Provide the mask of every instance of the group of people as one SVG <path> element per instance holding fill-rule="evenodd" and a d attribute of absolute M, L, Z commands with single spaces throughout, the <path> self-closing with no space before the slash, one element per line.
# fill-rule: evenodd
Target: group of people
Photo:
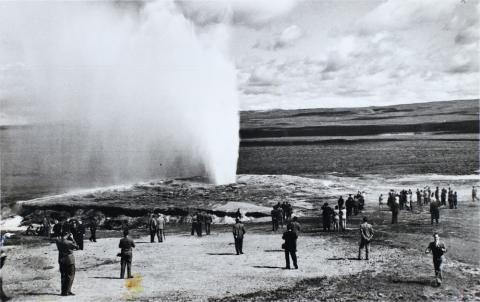
<path fill-rule="evenodd" d="M 392 224 L 398 223 L 398 215 L 401 210 L 408 210 L 412 212 L 414 211 L 415 206 L 422 207 L 425 205 L 429 205 L 430 209 L 429 209 L 431 216 L 431 224 L 438 224 L 440 217 L 440 207 L 447 207 L 447 201 L 449 209 L 456 209 L 458 202 L 457 192 L 451 189 L 451 187 L 441 189 L 437 186 L 433 192 L 428 186 L 423 189 L 417 189 L 415 194 L 416 196 L 416 204 L 413 200 L 413 193 L 411 189 L 404 189 L 398 192 L 392 189 L 388 194 L 387 205 L 390 209 L 392 213 Z M 384 199 L 383 194 L 380 194 L 379 199 L 379 207 L 383 204 Z M 472 196 L 472 200 L 474 200 L 473 196 L 476 196 L 475 187 L 473 187 Z"/>
<path fill-rule="evenodd" d="M 152 213 L 151 212 L 150 217 L 148 224 L 148 228 L 150 233 L 150 239 L 151 243 L 155 243 L 155 237 L 157 237 L 159 243 L 164 241 L 165 237 L 165 231 L 164 233 L 165 225 L 165 219 L 162 214 L 156 213 L 158 214 Z"/>
<path fill-rule="evenodd" d="M 284 202 L 282 203 L 278 202 L 277 204 L 273 206 L 273 208 L 271 212 L 272 226 L 272 231 L 277 231 L 280 225 L 283 228 L 286 223 L 291 220 L 293 212 L 293 208 L 291 204 L 288 202 Z"/>
<path fill-rule="evenodd" d="M 55 219 L 51 220 L 50 218 L 45 215 L 42 220 L 42 225 L 38 228 L 34 228 L 33 225 L 29 225 L 25 231 L 25 235 L 39 235 L 50 238 L 57 238 L 61 236 L 61 232 L 62 228 L 68 228 L 76 240 L 79 244 L 80 249 L 83 249 L 83 240 L 86 233 L 85 225 L 81 219 L 71 218 L 61 221 Z M 89 225 L 90 235 L 89 240 L 92 242 L 96 242 L 96 233 L 98 226 L 98 217 L 93 217 L 89 219 Z"/>
<path fill-rule="evenodd" d="M 210 235 L 211 231 L 211 226 L 213 222 L 213 216 L 210 214 L 204 211 L 195 214 L 195 215 L 191 216 L 191 236 L 195 235 L 196 232 L 197 236 L 201 237 L 203 233 L 203 229 L 205 229 L 205 231 L 206 235 Z"/>

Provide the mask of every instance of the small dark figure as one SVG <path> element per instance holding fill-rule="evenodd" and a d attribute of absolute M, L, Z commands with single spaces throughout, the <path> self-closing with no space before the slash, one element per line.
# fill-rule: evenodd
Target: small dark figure
<path fill-rule="evenodd" d="M 392 204 L 391 203 L 392 219 L 392 224 L 397 224 L 398 222 L 399 208 L 399 204 L 395 201 L 395 197 L 394 200 Z"/>
<path fill-rule="evenodd" d="M 242 215 L 240 211 L 240 208 L 238 208 L 235 214 L 235 218 L 241 219 L 242 217 Z"/>
<path fill-rule="evenodd" d="M 50 220 L 46 217 L 48 216 L 44 216 L 43 218 L 43 222 L 42 222 L 44 234 L 42 234 L 46 237 L 50 237 L 51 233 L 51 225 Z"/>
<path fill-rule="evenodd" d="M 430 203 L 430 207 L 431 221 L 432 226 L 433 225 L 435 219 L 437 226 L 440 218 L 439 206 L 438 202 L 434 201 Z"/>
<path fill-rule="evenodd" d="M 96 218 L 92 218 L 89 227 L 91 236 L 90 236 L 89 240 L 92 242 L 96 242 L 96 232 L 98 224 L 97 220 Z"/>
<path fill-rule="evenodd" d="M 446 204 L 446 198 L 447 190 L 444 188 L 442 188 L 441 193 L 441 203 L 444 207 Z"/>
<path fill-rule="evenodd" d="M 453 195 L 453 191 L 450 191 L 449 189 L 448 196 L 448 204 L 450 209 L 453 209 L 454 208 Z"/>
<path fill-rule="evenodd" d="M 157 222 L 155 218 L 155 214 L 152 213 L 150 216 L 149 223 L 148 221 L 148 226 L 150 234 L 151 243 L 154 243 L 155 241 L 155 237 L 157 233 Z M 192 234 L 193 236 L 193 233 Z"/>
<path fill-rule="evenodd" d="M 283 247 L 285 251 L 286 269 L 290 269 L 290 256 L 291 256 L 295 269 L 298 269 L 296 253 L 296 242 L 298 237 L 297 233 L 293 230 L 293 225 L 288 223 L 287 227 L 287 231 L 283 233 L 282 239 L 286 240 L 285 241 L 283 245 Z"/>
<path fill-rule="evenodd" d="M 60 269 L 61 279 L 61 295 L 64 296 L 70 295 L 74 295 L 71 291 L 75 275 L 75 259 L 73 253 L 74 250 L 78 250 L 78 246 L 74 240 L 72 234 L 67 232 L 66 230 L 62 230 L 61 237 L 56 240 L 56 245 L 59 253 L 58 260 Z"/>
<path fill-rule="evenodd" d="M 342 209 L 345 203 L 345 202 L 342 196 L 340 196 L 340 198 L 338 200 L 338 205 L 339 209 Z"/>
<path fill-rule="evenodd" d="M 331 221 L 332 213 L 333 211 L 331 207 L 329 207 L 328 203 L 326 203 L 321 207 L 322 211 L 322 215 L 323 231 L 330 231 L 331 227 Z"/>
<path fill-rule="evenodd" d="M 191 216 L 191 235 L 193 236 L 195 234 L 197 227 L 197 220 L 196 216 Z"/>
<path fill-rule="evenodd" d="M 80 219 L 77 223 L 76 229 L 76 233 L 74 237 L 76 242 L 78 245 L 80 250 L 83 250 L 84 244 L 85 226 L 84 226 L 82 221 Z"/>
<path fill-rule="evenodd" d="M 202 227 L 203 215 L 199 214 L 197 215 L 196 228 L 196 233 L 198 237 L 202 237 Z"/>
<path fill-rule="evenodd" d="M 434 233 L 433 238 L 434 236 L 434 241 L 429 243 L 428 247 L 426 248 L 425 253 L 432 253 L 435 274 L 437 286 L 440 286 L 443 280 L 442 272 L 441 268 L 443 259 L 443 254 L 447 251 L 445 246 L 443 242 L 440 242 L 438 233 Z"/>
<path fill-rule="evenodd" d="M 456 190 L 453 194 L 453 204 L 455 209 L 457 209 L 457 205 L 458 201 L 457 197 L 457 193 Z"/>
<path fill-rule="evenodd" d="M 441 199 L 439 199 L 440 195 L 440 191 L 438 186 L 437 185 L 435 192 L 435 199 L 437 202 Z"/>
<path fill-rule="evenodd" d="M 367 261 L 369 258 L 369 251 L 370 243 L 373 237 L 374 232 L 373 231 L 372 225 L 369 224 L 368 221 L 367 217 L 363 217 L 363 222 L 360 226 L 360 230 L 361 238 L 359 248 L 358 259 L 361 260 L 361 252 L 362 248 L 365 248 L 365 255 Z"/>
<path fill-rule="evenodd" d="M 352 214 L 354 206 L 354 199 L 353 199 L 351 194 L 349 194 L 349 196 L 347 200 L 346 199 L 346 203 L 347 217 L 353 216 L 352 215 Z"/>
<path fill-rule="evenodd" d="M 205 227 L 206 235 L 210 235 L 211 229 L 211 225 L 213 221 L 212 215 L 210 214 L 206 214 L 205 219 Z"/>
<path fill-rule="evenodd" d="M 285 209 L 286 213 L 285 214 L 286 220 L 288 220 L 288 222 L 291 218 L 293 213 L 293 209 L 292 205 L 288 202 L 287 201 Z"/>
<path fill-rule="evenodd" d="M 135 244 L 133 240 L 132 239 L 128 237 L 129 232 L 127 228 L 123 230 L 123 234 L 124 238 L 120 239 L 119 246 L 120 250 L 121 249 L 120 255 L 121 259 L 121 266 L 120 279 L 123 279 L 125 274 L 125 265 L 127 269 L 127 278 L 132 278 L 131 270 L 132 258 L 132 252 L 133 254 L 132 248 L 135 248 Z"/>
<path fill-rule="evenodd" d="M 243 241 L 244 235 L 246 232 L 244 226 L 240 221 L 240 219 L 236 218 L 236 222 L 234 226 L 232 231 L 233 233 L 235 243 L 236 255 L 243 254 Z"/>
<path fill-rule="evenodd" d="M 275 207 L 274 207 L 271 212 L 272 226 L 272 231 L 277 231 L 279 226 L 278 219 L 278 209 Z"/>

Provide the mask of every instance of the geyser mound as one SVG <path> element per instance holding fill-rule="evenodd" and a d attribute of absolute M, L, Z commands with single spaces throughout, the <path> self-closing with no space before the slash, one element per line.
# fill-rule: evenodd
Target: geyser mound
<path fill-rule="evenodd" d="M 9 2 L 0 4 L 0 65 L 11 70 L 10 76 L 3 80 L 6 87 L 0 97 L 4 104 L 15 103 L 35 126 L 26 129 L 21 140 L 9 140 L 10 148 L 15 153 L 13 161 L 30 160 L 41 178 L 45 176 L 75 186 L 82 184 L 109 184 L 150 179 L 160 177 L 204 175 L 217 184 L 235 182 L 239 137 L 238 99 L 235 67 L 227 55 L 228 25 L 218 24 L 199 29 L 183 16 L 172 0 L 140 3 L 107 2 L 95 3 L 71 2 Z"/>

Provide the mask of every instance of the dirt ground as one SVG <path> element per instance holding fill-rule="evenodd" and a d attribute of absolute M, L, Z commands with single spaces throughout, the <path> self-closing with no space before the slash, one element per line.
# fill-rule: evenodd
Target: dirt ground
<path fill-rule="evenodd" d="M 284 256 L 281 248 L 281 232 L 272 233 L 268 223 L 246 224 L 247 232 L 244 245 L 245 254 L 238 256 L 234 254 L 233 240 L 228 226 L 215 226 L 212 235 L 199 238 L 188 235 L 188 226 L 177 228 L 175 233 L 170 232 L 165 242 L 151 244 L 145 235 L 136 238 L 137 246 L 134 252 L 133 269 L 136 278 L 125 281 L 119 279 L 118 238 L 100 238 L 96 244 L 85 241 L 85 250 L 76 252 L 77 271 L 73 288 L 76 297 L 61 297 L 56 246 L 47 242 L 9 247 L 4 274 L 4 287 L 14 301 L 110 301 L 130 300 L 139 301 L 202 301 L 211 300 L 240 301 L 284 300 L 288 301 L 313 300 L 348 301 L 358 300 L 381 301 L 422 301 L 426 300 L 455 301 L 480 300 L 479 233 L 478 223 L 479 207 L 461 204 L 457 210 L 441 210 L 441 225 L 432 227 L 426 209 L 417 209 L 414 213 L 401 212 L 398 226 L 389 224 L 390 215 L 388 211 L 372 209 L 363 214 L 370 217 L 376 231 L 369 262 L 354 260 L 357 255 L 358 233 L 357 228 L 361 217 L 357 216 L 349 222 L 349 231 L 342 233 L 325 233 L 321 231 L 318 219 L 305 217 L 301 220 L 303 231 L 298 241 L 299 270 L 284 270 Z M 433 285 L 433 268 L 431 256 L 422 254 L 434 231 L 438 231 L 448 250 L 444 267 L 444 284 L 439 288 Z"/>

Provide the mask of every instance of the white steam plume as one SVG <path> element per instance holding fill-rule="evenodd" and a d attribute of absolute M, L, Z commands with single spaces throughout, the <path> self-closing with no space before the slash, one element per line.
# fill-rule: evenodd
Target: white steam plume
<path fill-rule="evenodd" d="M 105 184 L 148 179 L 158 177 L 204 175 L 217 184 L 235 182 L 239 137 L 238 99 L 235 67 L 225 52 L 228 44 L 228 26 L 218 24 L 198 34 L 193 23 L 183 15 L 174 2 L 164 0 L 156 2 L 8 2 L 0 2 L 0 83 L 0 100 L 3 105 L 17 108 L 33 122 L 55 126 L 36 126 L 25 132 L 20 142 L 18 138 L 10 138 L 7 143 L 14 156 L 13 161 L 30 161 L 40 175 L 61 181 L 65 180 L 77 185 L 84 181 Z M 15 71 L 6 75 L 2 70 Z"/>

